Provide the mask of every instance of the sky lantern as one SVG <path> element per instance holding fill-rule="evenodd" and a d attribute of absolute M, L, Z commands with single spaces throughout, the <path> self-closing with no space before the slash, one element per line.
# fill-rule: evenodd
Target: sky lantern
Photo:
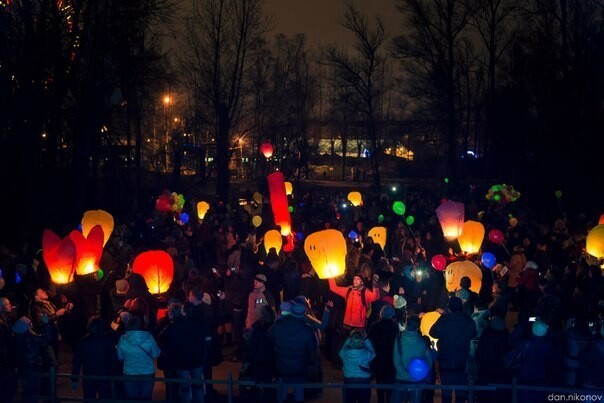
<path fill-rule="evenodd" d="M 87 236 L 85 236 L 79 231 L 75 230 L 70 233 L 69 237 L 73 242 L 76 248 L 76 256 L 74 264 L 75 270 L 78 275 L 84 275 L 93 273 L 99 270 L 99 263 L 102 255 L 104 235 L 103 228 L 99 225 L 95 225 L 89 232 Z"/>
<path fill-rule="evenodd" d="M 347 251 L 345 238 L 340 231 L 333 229 L 327 229 L 310 234 L 305 240 L 304 246 L 304 250 L 319 278 L 326 279 L 340 276 L 345 273 L 346 265 L 346 255 Z"/>
<path fill-rule="evenodd" d="M 265 233 L 264 238 L 264 245 L 266 253 L 268 254 L 271 248 L 275 248 L 278 255 L 281 250 L 283 241 L 280 232 L 276 230 L 270 230 Z"/>
<path fill-rule="evenodd" d="M 461 288 L 459 284 L 462 277 L 469 277 L 471 281 L 471 285 L 470 290 L 478 293 L 480 292 L 482 277 L 482 273 L 479 267 L 474 263 L 470 261 L 460 261 L 449 264 L 445 270 L 445 280 L 447 291 L 454 292 Z"/>
<path fill-rule="evenodd" d="M 462 233 L 459 235 L 458 240 L 461 250 L 469 254 L 473 254 L 478 253 L 481 247 L 484 238 L 485 232 L 484 226 L 480 222 L 474 221 L 469 220 L 464 223 L 462 229 Z"/>
<path fill-rule="evenodd" d="M 197 208 L 198 218 L 200 219 L 204 219 L 205 216 L 210 207 L 209 203 L 208 203 L 204 201 L 201 201 L 197 203 Z"/>
<path fill-rule="evenodd" d="M 387 239 L 387 231 L 385 227 L 377 226 L 379 227 L 373 227 L 373 228 L 369 230 L 367 235 L 373 239 L 374 243 L 379 244 L 385 252 L 385 248 Z"/>
<path fill-rule="evenodd" d="M 51 230 L 45 229 L 43 233 L 42 246 L 43 258 L 49 272 L 52 282 L 56 284 L 67 284 L 73 280 L 73 271 L 76 254 L 76 248 L 70 237 L 66 237 L 62 240 Z"/>
<path fill-rule="evenodd" d="M 440 317 L 442 315 L 436 311 L 432 311 L 424 314 L 421 318 L 420 327 L 420 331 L 423 336 L 428 336 L 432 342 L 436 341 L 437 339 L 432 338 L 429 333 L 432 327 Z"/>
<path fill-rule="evenodd" d="M 604 224 L 604 213 L 602 215 L 601 213 L 598 223 L 599 225 Z"/>
<path fill-rule="evenodd" d="M 272 144 L 268 142 L 264 142 L 260 147 L 260 150 L 264 157 L 267 159 L 271 158 L 274 150 Z"/>
<path fill-rule="evenodd" d="M 293 186 L 291 182 L 287 181 L 288 182 L 284 182 L 285 186 L 286 194 L 287 196 L 292 195 L 293 191 Z"/>
<path fill-rule="evenodd" d="M 282 172 L 275 172 L 267 176 L 270 195 L 271 208 L 272 208 L 275 224 L 281 227 L 281 235 L 286 236 L 291 233 L 291 221 L 290 214 L 288 209 L 289 205 L 286 193 L 284 178 Z"/>
<path fill-rule="evenodd" d="M 464 221 L 464 204 L 452 201 L 446 201 L 435 210 L 442 229 L 444 237 L 449 241 L 455 240 L 461 233 Z"/>
<path fill-rule="evenodd" d="M 113 216 L 109 213 L 103 210 L 90 210 L 85 212 L 81 221 L 82 227 L 82 234 L 87 238 L 90 232 L 94 226 L 101 225 L 104 236 L 103 242 L 103 246 L 105 246 L 110 238 L 114 228 L 114 220 Z"/>
<path fill-rule="evenodd" d="M 591 229 L 587 236 L 586 243 L 586 252 L 592 256 L 596 257 L 598 259 L 604 258 L 604 225 L 602 223 Z"/>
<path fill-rule="evenodd" d="M 147 286 L 152 294 L 159 294 L 167 292 L 173 280 L 174 274 L 174 264 L 171 256 L 166 251 L 148 251 L 140 254 L 134 259 L 132 271 L 143 276 Z"/>
<path fill-rule="evenodd" d="M 348 194 L 347 198 L 354 207 L 362 206 L 363 202 L 361 193 L 357 191 L 353 191 Z"/>

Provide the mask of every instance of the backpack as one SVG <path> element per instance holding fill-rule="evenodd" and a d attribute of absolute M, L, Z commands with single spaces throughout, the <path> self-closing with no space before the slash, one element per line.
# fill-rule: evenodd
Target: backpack
<path fill-rule="evenodd" d="M 370 303 L 368 306 L 366 299 L 366 293 L 365 295 L 366 289 L 367 288 L 363 288 L 361 291 L 361 300 L 362 304 L 366 309 L 366 315 L 368 319 L 370 315 L 371 317 L 371 311 L 372 307 Z M 346 297 L 345 300 L 347 304 L 348 300 L 349 296 L 353 289 L 352 287 L 349 287 L 347 291 Z"/>

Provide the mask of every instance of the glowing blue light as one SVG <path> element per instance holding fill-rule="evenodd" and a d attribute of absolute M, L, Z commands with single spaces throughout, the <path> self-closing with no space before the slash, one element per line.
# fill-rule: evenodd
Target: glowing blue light
<path fill-rule="evenodd" d="M 183 224 L 187 224 L 189 221 L 189 216 L 186 212 L 182 212 L 180 216 L 180 220 Z"/>
<path fill-rule="evenodd" d="M 358 239 L 358 234 L 354 231 L 350 231 L 348 236 L 350 236 L 348 237 L 355 240 Z"/>

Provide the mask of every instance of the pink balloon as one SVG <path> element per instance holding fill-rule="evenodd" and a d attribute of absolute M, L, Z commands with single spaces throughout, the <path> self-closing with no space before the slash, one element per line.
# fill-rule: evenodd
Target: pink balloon
<path fill-rule="evenodd" d="M 494 229 L 490 231 L 488 236 L 490 241 L 498 245 L 502 243 L 504 239 L 503 233 L 499 230 L 498 229 Z"/>
<path fill-rule="evenodd" d="M 446 258 L 441 254 L 439 254 L 432 257 L 431 262 L 433 268 L 439 271 L 443 271 L 445 268 L 447 263 Z"/>

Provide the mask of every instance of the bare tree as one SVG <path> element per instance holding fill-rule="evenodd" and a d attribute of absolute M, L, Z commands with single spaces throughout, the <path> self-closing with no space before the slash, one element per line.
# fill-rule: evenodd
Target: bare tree
<path fill-rule="evenodd" d="M 223 199 L 228 199 L 229 187 L 229 164 L 232 132 L 245 114 L 245 99 L 249 92 L 248 73 L 251 53 L 257 46 L 263 35 L 270 27 L 270 20 L 263 16 L 262 0 L 207 0 L 194 2 L 192 16 L 187 19 L 183 53 L 181 59 L 183 71 L 196 100 L 198 112 L 207 114 L 207 121 L 212 122 L 216 141 L 216 192 Z"/>
<path fill-rule="evenodd" d="M 388 37 L 381 19 L 377 17 L 375 21 L 375 26 L 371 26 L 366 16 L 361 13 L 352 2 L 348 2 L 346 12 L 340 24 L 355 36 L 355 46 L 353 55 L 333 45 L 322 50 L 322 54 L 325 62 L 333 66 L 341 84 L 351 90 L 358 98 L 357 107 L 366 124 L 367 133 L 371 144 L 371 156 L 373 175 L 373 183 L 376 190 L 381 189 L 380 164 L 379 159 L 381 152 L 381 148 L 378 125 L 381 117 L 381 103 L 384 92 L 383 81 L 384 67 L 386 59 L 383 49 Z"/>

